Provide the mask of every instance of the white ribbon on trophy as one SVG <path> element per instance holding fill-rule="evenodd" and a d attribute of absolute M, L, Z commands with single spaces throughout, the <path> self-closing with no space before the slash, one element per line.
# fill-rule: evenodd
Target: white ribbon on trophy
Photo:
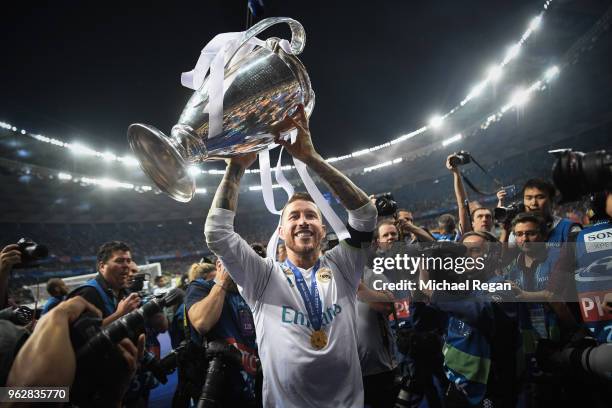
<path fill-rule="evenodd" d="M 224 70 L 227 62 L 227 58 L 240 57 L 249 53 L 257 46 L 263 46 L 264 42 L 256 37 L 251 38 L 248 42 L 236 50 L 240 40 L 245 32 L 218 33 L 202 50 L 194 69 L 181 75 L 181 85 L 196 91 L 200 89 L 209 70 L 211 75 L 208 84 L 209 106 L 208 110 L 209 118 L 209 139 L 218 135 L 222 132 L 223 122 L 223 100 L 225 90 L 231 85 L 224 80 Z M 340 240 L 348 239 L 350 234 L 342 221 L 333 210 L 308 173 L 306 164 L 294 158 L 295 167 L 305 187 Z M 279 145 L 273 144 L 259 153 L 260 174 L 263 198 L 267 208 L 272 214 L 279 215 L 278 225 L 268 243 L 267 252 L 268 256 L 276 260 L 276 250 L 278 242 L 281 210 L 276 210 L 275 205 L 271 177 L 269 151 Z M 281 162 L 282 148 L 275 171 L 276 182 L 282 187 L 290 198 L 294 192 L 293 187 L 283 174 Z M 278 45 L 287 53 L 292 55 L 291 44 L 286 40 L 280 40 Z M 293 143 L 298 132 L 294 130 L 284 137 L 290 137 Z"/>

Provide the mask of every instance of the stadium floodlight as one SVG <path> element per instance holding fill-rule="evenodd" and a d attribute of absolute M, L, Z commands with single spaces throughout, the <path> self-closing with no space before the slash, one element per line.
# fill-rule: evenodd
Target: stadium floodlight
<path fill-rule="evenodd" d="M 560 70 L 558 67 L 559 66 L 551 66 L 545 73 L 545 78 L 547 82 L 551 80 L 557 76 L 559 74 Z"/>
<path fill-rule="evenodd" d="M 454 143 L 462 139 L 462 134 L 459 133 L 443 141 L 442 144 L 444 146 Z"/>
<path fill-rule="evenodd" d="M 124 163 L 125 165 L 130 166 L 138 166 L 139 164 L 139 163 L 134 157 L 130 156 L 124 156 L 120 158 L 117 159 L 120 161 Z"/>
<path fill-rule="evenodd" d="M 445 119 L 441 116 L 439 115 L 435 115 L 430 119 L 429 124 L 432 128 L 436 129 L 441 127 L 444 120 Z"/>
<path fill-rule="evenodd" d="M 92 156 L 96 155 L 96 152 L 92 149 L 78 142 L 73 142 L 67 146 L 73 153 L 77 155 L 88 156 Z"/>
<path fill-rule="evenodd" d="M 195 193 L 198 194 L 205 194 L 207 193 L 207 189 L 205 188 L 196 188 Z"/>
<path fill-rule="evenodd" d="M 102 157 L 108 162 L 110 162 L 118 160 L 117 156 L 114 154 L 110 152 L 106 152 L 102 154 Z"/>
<path fill-rule="evenodd" d="M 58 174 L 58 179 L 62 180 L 66 180 L 67 181 L 72 180 L 72 178 L 73 178 L 71 174 L 61 172 L 59 173 Z"/>
<path fill-rule="evenodd" d="M 515 44 L 509 48 L 505 59 L 507 61 L 506 62 L 511 60 L 515 58 L 519 53 L 520 51 L 521 45 L 522 44 L 519 43 Z"/>
<path fill-rule="evenodd" d="M 533 31 L 534 30 L 538 29 L 541 23 L 542 19 L 542 15 L 540 14 L 532 19 L 529 25 L 529 29 Z"/>
<path fill-rule="evenodd" d="M 11 129 L 13 131 L 17 131 L 17 128 L 13 126 Z"/>
<path fill-rule="evenodd" d="M 366 154 L 370 152 L 370 150 L 368 149 L 365 149 L 351 153 L 351 156 L 354 157 L 360 156 Z"/>
<path fill-rule="evenodd" d="M 202 173 L 202 172 L 199 167 L 192 165 L 193 166 L 189 166 L 188 171 L 190 175 L 195 176 L 196 176 Z"/>
<path fill-rule="evenodd" d="M 472 88 L 472 89 L 468 95 L 467 99 L 471 99 L 479 96 L 487 85 L 489 80 L 485 80 L 480 83 Z M 501 74 L 501 68 L 500 70 L 500 76 Z"/>
<path fill-rule="evenodd" d="M 503 73 L 502 67 L 498 65 L 494 65 L 490 67 L 488 71 L 487 80 L 494 82 L 498 81 L 501 77 Z"/>
<path fill-rule="evenodd" d="M 23 135 L 25 135 L 27 132 L 23 129 L 19 132 Z"/>
<path fill-rule="evenodd" d="M 518 107 L 522 106 L 528 102 L 530 94 L 528 90 L 523 89 L 519 89 L 513 94 L 508 105 L 501 109 L 504 112 L 513 107 Z"/>

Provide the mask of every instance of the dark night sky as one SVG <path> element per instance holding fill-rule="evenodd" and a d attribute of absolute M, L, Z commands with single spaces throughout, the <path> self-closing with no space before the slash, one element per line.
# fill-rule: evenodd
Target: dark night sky
<path fill-rule="evenodd" d="M 35 132 L 68 140 L 80 139 L 99 149 L 109 146 L 119 153 L 128 146 L 125 137 L 126 127 L 133 122 L 151 123 L 167 132 L 175 122 L 191 92 L 179 83 L 180 73 L 192 68 L 202 47 L 217 33 L 243 30 L 245 26 L 246 0 L 189 2 L 114 2 L 54 1 L 40 6 L 30 2 L 11 2 L 11 9 L 4 9 L 0 31 L 1 68 L 0 83 L 0 119 Z M 383 1 L 278 1 L 266 1 L 266 16 L 289 16 L 301 22 L 307 31 L 307 45 L 300 58 L 308 69 L 317 97 L 311 124 L 316 145 L 324 156 L 338 155 L 384 142 L 419 127 L 434 113 L 447 111 L 461 100 L 490 64 L 500 60 L 508 46 L 519 38 L 530 20 L 541 8 L 543 1 L 508 0 L 502 1 L 469 0 Z M 288 29 L 265 32 L 260 38 L 276 34 L 288 38 Z"/>

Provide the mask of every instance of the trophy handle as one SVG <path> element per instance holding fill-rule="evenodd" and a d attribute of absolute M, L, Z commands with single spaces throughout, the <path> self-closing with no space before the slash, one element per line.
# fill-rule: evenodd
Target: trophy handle
<path fill-rule="evenodd" d="M 288 24 L 291 30 L 292 36 L 290 44 L 291 54 L 295 55 L 299 55 L 304 48 L 306 39 L 306 34 L 302 25 L 296 20 L 286 17 L 270 17 L 272 18 L 267 18 L 259 22 L 244 32 L 242 38 L 239 40 L 234 52 L 228 60 L 228 65 L 239 50 L 250 40 L 273 25 L 284 23 Z"/>

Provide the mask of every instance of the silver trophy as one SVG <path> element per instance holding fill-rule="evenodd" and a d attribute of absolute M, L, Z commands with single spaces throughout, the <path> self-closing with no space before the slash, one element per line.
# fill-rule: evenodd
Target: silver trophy
<path fill-rule="evenodd" d="M 207 161 L 223 159 L 246 153 L 263 150 L 273 143 L 272 129 L 288 114 L 293 114 L 299 103 L 303 104 L 307 115 L 311 113 L 314 106 L 314 94 L 306 69 L 296 56 L 304 49 L 305 33 L 301 23 L 289 18 L 266 18 L 243 33 L 233 54 L 228 57 L 224 69 L 224 81 L 222 131 L 209 138 L 209 92 L 210 72 L 204 79 L 201 86 L 194 92 L 184 108 L 177 124 L 173 127 L 169 136 L 152 126 L 144 124 L 131 124 L 128 129 L 128 139 L 141 167 L 159 189 L 177 201 L 189 202 L 195 193 L 195 180 L 188 170 L 191 165 Z M 258 34 L 271 26 L 280 23 L 288 23 L 292 33 L 289 53 L 284 50 L 278 38 L 269 38 L 264 42 L 260 40 L 249 53 L 240 53 L 240 48 L 249 43 Z"/>

